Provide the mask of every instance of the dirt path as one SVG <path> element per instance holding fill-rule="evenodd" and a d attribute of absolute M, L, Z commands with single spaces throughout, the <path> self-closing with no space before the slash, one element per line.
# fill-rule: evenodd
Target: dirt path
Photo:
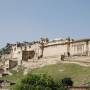
<path fill-rule="evenodd" d="M 44 59 L 43 57 L 43 59 L 33 62 L 34 61 L 30 62 L 24 62 L 23 64 L 24 68 L 25 66 L 27 70 L 25 71 L 28 72 L 28 70 L 31 70 L 35 68 L 39 68 L 49 65 L 61 63 L 66 63 L 77 64 L 81 66 L 88 67 L 90 67 L 90 62 L 88 62 L 85 60 L 80 61 L 82 60 L 77 61 L 79 60 L 68 60 L 62 61 L 58 58 L 52 58 Z"/>
<path fill-rule="evenodd" d="M 88 67 L 90 67 L 90 62 L 89 64 L 81 62 L 77 62 L 71 61 L 63 61 L 59 63 L 68 63 L 77 64 L 81 66 Z"/>

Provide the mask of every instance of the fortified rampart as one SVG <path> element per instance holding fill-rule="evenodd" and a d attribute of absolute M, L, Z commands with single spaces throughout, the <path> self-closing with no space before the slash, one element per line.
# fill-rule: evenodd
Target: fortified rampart
<path fill-rule="evenodd" d="M 63 55 L 67 55 L 69 53 L 71 55 L 90 55 L 90 39 L 83 39 L 79 40 L 74 40 L 70 41 L 68 40 L 60 42 L 58 40 L 58 44 L 57 41 L 53 43 L 48 43 L 46 46 L 45 44 L 44 51 L 44 56 L 43 54 L 44 57 L 51 56 L 59 56 L 63 54 Z"/>
<path fill-rule="evenodd" d="M 10 44 L 11 51 L 10 54 L 1 56 L 4 58 L 8 58 L 7 57 L 10 59 L 14 60 L 18 60 L 20 64 L 21 59 L 22 60 L 26 60 L 26 61 L 31 59 L 36 60 L 43 57 L 47 57 L 58 56 L 64 55 L 66 56 L 70 55 L 74 56 L 72 55 L 76 56 L 74 55 L 86 56 L 90 55 L 90 39 L 86 39 L 74 40 L 69 38 L 67 39 L 61 39 L 50 41 L 49 42 L 48 38 L 41 38 L 41 40 L 36 42 L 28 43 L 30 42 L 18 43 L 14 44 Z"/>

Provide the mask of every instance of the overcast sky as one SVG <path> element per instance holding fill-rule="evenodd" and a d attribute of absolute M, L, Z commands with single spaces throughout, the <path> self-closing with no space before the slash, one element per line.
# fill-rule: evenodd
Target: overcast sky
<path fill-rule="evenodd" d="M 65 38 L 69 36 L 73 38 L 90 38 L 90 0 L 0 0 L 0 47 L 2 47 L 6 44 L 4 43 L 10 42 L 25 41 L 39 40 L 40 37 L 49 37 L 50 39 L 59 38 Z"/>

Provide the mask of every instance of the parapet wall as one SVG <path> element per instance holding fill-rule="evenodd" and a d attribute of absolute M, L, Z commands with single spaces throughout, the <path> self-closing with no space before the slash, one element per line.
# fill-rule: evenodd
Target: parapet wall
<path fill-rule="evenodd" d="M 37 57 L 37 58 L 42 56 L 44 57 L 59 56 L 64 55 L 68 55 L 69 52 L 71 56 L 72 55 L 90 55 L 90 39 L 82 39 L 80 40 L 73 40 L 75 41 L 69 40 L 58 40 L 50 42 L 43 43 L 41 42 L 42 43 L 39 42 L 31 44 L 28 43 L 24 44 L 20 43 L 22 44 L 19 43 L 19 47 L 17 44 L 11 45 L 12 50 L 11 51 L 10 55 L 9 56 L 13 59 L 22 60 L 22 56 L 23 58 L 22 54 L 23 50 L 28 51 L 34 51 L 35 53 L 35 57 Z"/>
<path fill-rule="evenodd" d="M 90 55 L 90 39 L 81 39 L 83 40 L 70 41 L 72 42 L 69 41 L 62 43 L 61 42 L 59 43 L 56 42 L 56 45 L 55 42 L 53 44 L 49 44 L 45 45 L 43 55 L 45 57 L 54 56 L 67 55 L 68 51 L 70 54 L 71 55 Z"/>

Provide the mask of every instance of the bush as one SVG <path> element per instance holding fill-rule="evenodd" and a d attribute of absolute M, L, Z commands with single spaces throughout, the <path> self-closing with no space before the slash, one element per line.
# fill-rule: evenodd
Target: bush
<path fill-rule="evenodd" d="M 27 76 L 18 83 L 16 85 L 14 89 L 15 90 L 66 90 L 68 89 L 64 87 L 61 83 L 57 82 L 56 82 L 49 76 L 43 75 L 39 75 L 31 74 L 33 75 L 29 74 Z"/>
<path fill-rule="evenodd" d="M 73 86 L 73 80 L 72 82 L 71 78 L 64 78 L 63 80 L 62 78 L 62 83 L 63 85 L 68 87 L 69 86 Z"/>

